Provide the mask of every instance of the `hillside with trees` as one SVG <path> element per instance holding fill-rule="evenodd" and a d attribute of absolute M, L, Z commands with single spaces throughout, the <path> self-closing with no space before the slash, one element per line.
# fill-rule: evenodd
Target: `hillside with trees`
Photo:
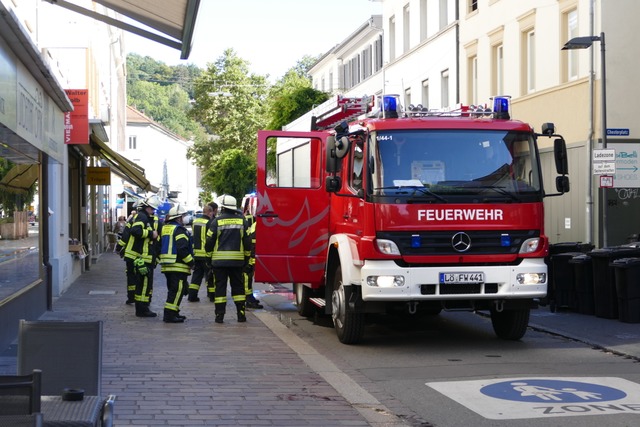
<path fill-rule="evenodd" d="M 330 95 L 313 89 L 307 71 L 316 62 L 314 58 L 305 56 L 274 84 L 270 84 L 266 76 L 251 73 L 248 61 L 239 57 L 233 49 L 228 49 L 204 70 L 192 64 L 171 66 L 150 57 L 131 54 L 127 56 L 127 98 L 129 104 L 180 136 L 194 141 L 188 155 L 202 171 L 201 187 L 205 193 L 232 194 L 238 199 L 255 188 L 256 164 L 256 138 L 258 129 L 278 129 L 309 111 L 314 106 L 326 101 Z"/>

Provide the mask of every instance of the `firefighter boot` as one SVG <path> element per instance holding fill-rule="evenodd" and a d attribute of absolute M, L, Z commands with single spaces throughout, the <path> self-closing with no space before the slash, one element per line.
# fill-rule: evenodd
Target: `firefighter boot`
<path fill-rule="evenodd" d="M 200 300 L 198 296 L 198 290 L 194 289 L 189 289 L 188 292 L 188 301 L 191 302 L 199 302 Z"/>
<path fill-rule="evenodd" d="M 224 321 L 224 313 L 217 313 L 215 316 L 215 323 L 217 323 L 222 324 Z"/>
<path fill-rule="evenodd" d="M 177 312 L 173 310 L 166 309 L 165 308 L 164 313 L 163 321 L 167 323 L 183 323 L 185 319 L 183 317 L 179 316 Z"/>
<path fill-rule="evenodd" d="M 134 304 L 135 302 L 135 296 L 134 298 L 135 292 L 133 291 L 127 291 L 127 297 L 126 304 L 129 305 Z"/>
<path fill-rule="evenodd" d="M 245 313 L 245 303 L 243 302 L 241 303 L 236 303 L 237 313 L 237 318 L 238 322 L 245 322 L 247 321 Z"/>
<path fill-rule="evenodd" d="M 139 317 L 155 317 L 158 315 L 154 312 L 150 311 L 148 304 L 137 302 L 135 303 L 136 311 L 136 316 Z"/>

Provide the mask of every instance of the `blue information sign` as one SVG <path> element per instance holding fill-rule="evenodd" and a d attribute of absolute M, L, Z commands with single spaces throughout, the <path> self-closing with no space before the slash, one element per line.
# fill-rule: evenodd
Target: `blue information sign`
<path fill-rule="evenodd" d="M 607 133 L 606 131 L 607 136 L 629 136 L 631 131 L 627 128 L 607 128 Z"/>

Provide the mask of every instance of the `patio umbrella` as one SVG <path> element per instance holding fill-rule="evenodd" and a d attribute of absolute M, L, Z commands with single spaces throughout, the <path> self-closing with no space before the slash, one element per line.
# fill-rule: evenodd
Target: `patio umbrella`
<path fill-rule="evenodd" d="M 39 164 L 17 164 L 10 169 L 0 182 L 0 190 L 3 190 L 15 193 L 26 193 L 34 184 L 38 178 L 39 172 Z"/>

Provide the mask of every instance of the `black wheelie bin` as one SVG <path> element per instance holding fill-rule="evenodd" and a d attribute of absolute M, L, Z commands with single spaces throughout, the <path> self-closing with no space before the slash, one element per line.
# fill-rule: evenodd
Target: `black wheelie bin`
<path fill-rule="evenodd" d="M 593 275 L 592 259 L 590 255 L 581 253 L 569 260 L 569 263 L 573 265 L 574 273 L 574 285 L 576 293 L 576 311 L 581 314 L 590 315 L 594 315 L 595 309 Z"/>
<path fill-rule="evenodd" d="M 640 323 L 640 258 L 635 257 L 631 258 L 624 258 L 616 259 L 611 263 L 614 269 L 615 279 L 615 285 L 617 294 L 618 310 L 618 318 L 621 322 L 630 323 Z"/>
<path fill-rule="evenodd" d="M 588 253 L 592 259 L 594 289 L 595 311 L 595 316 L 601 318 L 614 319 L 618 319 L 618 300 L 615 281 L 615 272 L 612 262 L 618 259 L 633 257 L 640 257 L 640 244 L 635 243 L 612 247 L 596 249 Z"/>
<path fill-rule="evenodd" d="M 568 262 L 576 256 L 581 255 L 593 249 L 593 245 L 579 242 L 563 242 L 550 245 L 549 250 L 549 256 L 547 261 L 549 277 L 549 282 L 547 299 L 551 311 L 555 312 L 557 308 L 566 308 L 572 310 L 576 310 L 576 290 L 574 284 L 574 267 Z"/>

